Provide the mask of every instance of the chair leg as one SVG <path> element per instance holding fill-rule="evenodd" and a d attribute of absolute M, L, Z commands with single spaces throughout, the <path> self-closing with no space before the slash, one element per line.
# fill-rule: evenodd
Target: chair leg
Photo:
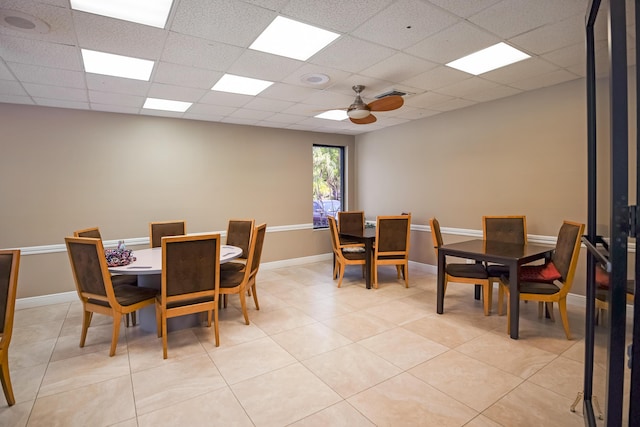
<path fill-rule="evenodd" d="M 408 264 L 403 264 L 401 268 L 402 268 L 403 277 L 405 281 L 405 287 L 408 288 L 409 288 L 409 279 L 408 268 Z"/>
<path fill-rule="evenodd" d="M 555 322 L 553 306 L 553 302 L 549 302 L 547 303 L 546 304 L 546 309 L 549 315 L 550 320 L 553 322 Z"/>
<path fill-rule="evenodd" d="M 346 266 L 345 265 L 341 265 L 339 269 L 339 273 L 338 286 L 336 287 L 340 288 L 341 287 L 342 279 L 343 281 L 344 271 Z"/>
<path fill-rule="evenodd" d="M 568 319 L 566 303 L 566 298 L 561 298 L 558 302 L 559 309 L 562 321 L 566 336 L 568 340 L 571 340 L 571 336 Z"/>
<path fill-rule="evenodd" d="M 168 345 L 167 320 L 165 313 L 162 313 L 161 318 L 162 341 L 163 349 L 163 359 L 167 359 L 167 353 L 168 353 L 167 349 Z"/>
<path fill-rule="evenodd" d="M 248 325 L 250 324 L 246 305 L 246 299 L 244 290 L 240 290 L 239 294 L 241 306 L 245 321 L 245 324 Z"/>
<path fill-rule="evenodd" d="M 88 330 L 89 327 L 91 322 L 92 316 L 92 312 L 87 311 L 85 310 L 83 314 L 82 329 L 80 343 L 79 347 L 84 347 Z"/>
<path fill-rule="evenodd" d="M 121 313 L 114 313 L 113 318 L 113 324 L 112 339 L 110 351 L 110 356 L 114 356 L 116 352 L 116 349 L 118 341 L 120 325 L 122 321 Z"/>
<path fill-rule="evenodd" d="M 156 301 L 155 307 L 156 315 L 156 320 L 157 336 L 159 339 L 162 335 L 162 323 L 161 325 L 162 313 L 161 308 L 157 300 Z"/>
<path fill-rule="evenodd" d="M 396 264 L 397 276 L 398 281 L 401 277 L 401 273 L 403 277 L 405 272 L 401 271 L 401 265 L 398 264 L 397 266 Z"/>
<path fill-rule="evenodd" d="M 488 283 L 486 283 L 482 285 L 483 290 L 484 316 L 489 316 L 491 310 L 492 298 L 491 294 L 492 294 L 490 287 Z"/>
<path fill-rule="evenodd" d="M 216 308 L 213 310 L 214 324 L 215 344 L 218 348 L 220 343 L 219 340 L 219 325 L 218 312 L 217 301 L 216 303 Z M 254 291 L 254 297 L 255 295 L 255 289 Z"/>
<path fill-rule="evenodd" d="M 260 310 L 257 294 L 256 288 L 256 284 L 255 283 L 251 286 L 252 292 L 252 293 L 256 309 L 256 310 Z"/>
<path fill-rule="evenodd" d="M 378 289 L 378 268 L 374 261 L 373 266 L 373 287 L 376 289 Z"/>
<path fill-rule="evenodd" d="M 504 314 L 504 298 L 505 292 L 503 287 L 504 285 L 503 284 L 499 282 L 498 285 L 498 315 L 501 316 Z"/>
<path fill-rule="evenodd" d="M 8 406 L 13 406 L 15 403 L 15 399 L 10 379 L 10 372 L 8 364 L 8 354 L 7 349 L 3 349 L 1 353 L 0 358 L 0 380 Z"/>

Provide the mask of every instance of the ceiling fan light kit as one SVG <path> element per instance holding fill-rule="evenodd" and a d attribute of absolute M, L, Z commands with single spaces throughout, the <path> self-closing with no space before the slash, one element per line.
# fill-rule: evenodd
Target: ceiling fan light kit
<path fill-rule="evenodd" d="M 351 88 L 356 92 L 356 97 L 354 101 L 347 109 L 347 114 L 351 122 L 355 124 L 367 124 L 375 122 L 377 119 L 370 111 L 389 111 L 397 109 L 403 105 L 404 101 L 401 95 L 394 91 L 393 94 L 382 96 L 368 104 L 365 104 L 362 100 L 360 93 L 364 90 L 365 86 L 361 85 L 355 85 Z"/>

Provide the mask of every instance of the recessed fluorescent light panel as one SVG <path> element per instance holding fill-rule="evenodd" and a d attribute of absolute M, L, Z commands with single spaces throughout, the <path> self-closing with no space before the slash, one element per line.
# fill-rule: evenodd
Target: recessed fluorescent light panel
<path fill-rule="evenodd" d="M 249 48 L 256 50 L 299 60 L 305 61 L 337 38 L 339 34 L 279 16 L 274 19 L 274 20 L 253 43 Z"/>
<path fill-rule="evenodd" d="M 326 119 L 338 121 L 344 120 L 348 118 L 347 112 L 343 110 L 331 110 L 324 112 L 313 117 L 324 119 Z"/>
<path fill-rule="evenodd" d="M 248 95 L 256 95 L 274 83 L 272 82 L 229 74 L 225 74 L 211 89 L 213 90 L 232 93 Z"/>
<path fill-rule="evenodd" d="M 149 81 L 152 70 L 154 65 L 154 61 L 118 55 L 95 51 L 85 49 L 81 49 L 84 66 L 86 72 L 113 76 L 139 80 Z"/>
<path fill-rule="evenodd" d="M 77 10 L 142 24 L 160 28 L 164 28 L 172 5 L 172 0 L 107 0 L 70 0 L 71 8 Z"/>
<path fill-rule="evenodd" d="M 147 98 L 143 106 L 144 109 L 148 109 L 168 111 L 179 112 L 184 112 L 191 107 L 192 103 L 188 102 L 177 101 L 171 100 L 152 98 Z"/>
<path fill-rule="evenodd" d="M 512 47 L 505 43 L 501 42 L 497 44 L 446 64 L 448 66 L 474 75 L 478 75 L 528 58 L 531 56 Z"/>

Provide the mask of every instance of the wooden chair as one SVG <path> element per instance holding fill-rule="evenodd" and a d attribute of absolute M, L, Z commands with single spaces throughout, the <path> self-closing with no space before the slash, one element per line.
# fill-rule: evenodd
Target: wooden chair
<path fill-rule="evenodd" d="M 600 267 L 596 267 L 595 281 L 597 286 L 596 290 L 595 305 L 595 324 L 598 325 L 600 319 L 609 306 L 608 299 L 609 301 L 609 292 L 610 280 L 609 273 Z M 626 298 L 627 304 L 633 305 L 635 297 L 635 280 L 627 280 L 626 287 Z"/>
<path fill-rule="evenodd" d="M 491 310 L 492 302 L 492 282 L 490 282 L 488 274 L 484 265 L 480 263 L 466 264 L 468 263 L 446 263 L 444 275 L 444 292 L 446 292 L 448 282 L 463 283 L 474 285 L 481 285 L 483 289 L 483 306 L 485 315 L 489 315 Z M 437 259 L 439 248 L 444 245 L 438 220 L 431 217 L 430 222 L 431 231 L 436 257 Z"/>
<path fill-rule="evenodd" d="M 530 281 L 519 281 L 520 300 L 547 303 L 552 319 L 553 303 L 557 301 L 567 340 L 571 338 L 566 306 L 566 298 L 572 286 L 580 251 L 581 239 L 584 229 L 584 224 L 568 221 L 564 221 L 559 231 L 556 246 L 552 256 L 551 261 L 562 277 L 554 282 Z M 510 323 L 509 290 L 509 279 L 503 276 L 500 283 L 499 305 L 501 305 L 503 294 L 507 294 L 507 316 L 508 333 L 510 333 L 509 327 Z M 539 304 L 539 318 L 542 312 Z"/>
<path fill-rule="evenodd" d="M 378 267 L 382 265 L 395 265 L 399 280 L 401 272 L 405 282 L 405 287 L 409 287 L 408 261 L 410 245 L 410 233 L 411 215 L 399 215 L 395 216 L 377 216 L 376 237 L 373 258 L 373 284 L 374 288 L 378 288 Z"/>
<path fill-rule="evenodd" d="M 351 244 L 342 245 L 339 238 L 338 230 L 335 218 L 331 217 L 328 217 L 328 221 L 333 252 L 335 260 L 333 276 L 334 280 L 339 277 L 338 284 L 339 289 L 344 276 L 345 269 L 347 265 L 362 265 L 363 277 L 365 272 L 366 256 L 364 249 L 356 251 L 351 250 L 347 251 L 343 250 L 346 248 L 352 248 Z"/>
<path fill-rule="evenodd" d="M 182 220 L 176 221 L 149 222 L 150 238 L 150 245 L 152 248 L 161 246 L 161 238 L 167 236 L 178 236 L 186 234 L 186 221 Z"/>
<path fill-rule="evenodd" d="M 259 304 L 256 289 L 256 278 L 260 265 L 261 256 L 266 232 L 266 224 L 263 223 L 255 228 L 252 234 L 247 261 L 246 268 L 241 271 L 222 271 L 220 279 L 220 294 L 223 295 L 225 308 L 227 303 L 226 296 L 230 294 L 238 294 L 240 299 L 241 306 L 245 321 L 248 326 L 249 320 L 246 304 L 246 292 L 250 289 L 257 310 L 259 310 Z"/>
<path fill-rule="evenodd" d="M 125 285 L 138 286 L 138 275 L 116 274 L 112 274 L 111 277 L 113 286 Z M 74 231 L 74 237 L 85 237 L 102 239 L 101 234 L 98 227 L 92 227 Z M 126 314 L 126 327 L 132 326 L 136 326 L 136 311 Z"/>
<path fill-rule="evenodd" d="M 483 230 L 483 240 L 495 241 L 511 243 L 526 244 L 527 242 L 526 215 L 509 215 L 505 216 L 482 216 Z M 489 277 L 492 282 L 499 282 L 501 276 L 509 276 L 509 270 L 507 266 L 496 264 L 488 264 L 486 267 Z"/>
<path fill-rule="evenodd" d="M 221 264 L 220 268 L 222 271 L 226 271 L 230 270 L 239 271 L 244 269 L 247 261 L 252 233 L 255 227 L 255 219 L 249 219 L 245 220 L 239 219 L 230 219 L 228 225 L 226 239 L 226 244 L 233 246 L 240 247 L 243 251 L 241 256 L 232 261 Z"/>
<path fill-rule="evenodd" d="M 9 362 L 8 351 L 12 335 L 15 306 L 18 275 L 20 260 L 20 250 L 0 250 L 0 380 L 8 406 L 15 405 L 15 399 L 10 378 Z"/>
<path fill-rule="evenodd" d="M 213 317 L 215 340 L 215 345 L 219 346 L 218 308 L 220 279 L 220 234 L 208 234 L 195 236 L 177 236 L 165 237 L 161 240 L 162 250 L 162 268 L 161 291 L 156 297 L 155 302 L 158 337 L 162 336 L 163 358 L 167 359 L 167 319 L 195 313 L 207 313 L 209 328 Z"/>
<path fill-rule="evenodd" d="M 75 283 L 77 292 L 83 306 L 83 320 L 80 347 L 84 347 L 87 333 L 94 312 L 113 317 L 113 329 L 110 356 L 115 355 L 122 316 L 154 303 L 157 290 L 149 288 L 127 285 L 113 286 L 101 240 L 97 238 L 67 237 L 65 240 Z"/>

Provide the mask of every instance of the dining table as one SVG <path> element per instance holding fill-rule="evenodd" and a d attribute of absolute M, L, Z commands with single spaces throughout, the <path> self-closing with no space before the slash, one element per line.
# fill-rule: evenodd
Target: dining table
<path fill-rule="evenodd" d="M 531 243 L 519 244 L 477 239 L 439 246 L 438 251 L 437 298 L 437 314 L 444 314 L 444 290 L 446 257 L 449 256 L 483 262 L 502 264 L 509 268 L 510 327 L 510 337 L 517 340 L 519 336 L 519 272 L 521 266 L 537 260 L 550 258 L 556 246 Z"/>
<path fill-rule="evenodd" d="M 136 259 L 128 265 L 109 267 L 109 271 L 113 274 L 118 274 L 137 275 L 138 279 L 138 286 L 150 287 L 161 290 L 162 262 L 162 247 L 156 247 L 136 250 L 132 252 L 132 256 Z M 198 314 L 193 314 L 167 319 L 167 327 L 169 331 L 183 329 L 199 325 L 199 319 Z M 148 306 L 139 310 L 139 320 L 141 328 L 150 332 L 156 332 L 155 306 Z M 229 245 L 220 245 L 220 265 L 241 256 L 243 251 L 242 248 Z"/>
<path fill-rule="evenodd" d="M 339 237 L 348 239 L 355 242 L 364 244 L 365 252 L 365 281 L 367 289 L 371 289 L 372 277 L 373 246 L 376 238 L 376 227 L 366 227 L 362 230 L 339 231 Z"/>

